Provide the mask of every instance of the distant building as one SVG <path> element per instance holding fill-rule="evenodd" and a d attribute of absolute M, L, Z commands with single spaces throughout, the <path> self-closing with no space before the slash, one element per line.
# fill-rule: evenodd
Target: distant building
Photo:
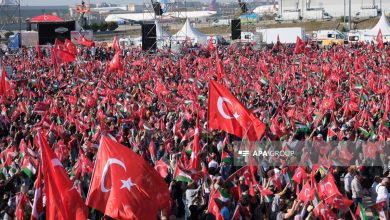
<path fill-rule="evenodd" d="M 284 10 L 300 9 L 304 18 L 306 9 L 318 8 L 322 8 L 329 14 L 334 17 L 339 17 L 344 16 L 344 1 L 346 2 L 346 6 L 345 10 L 346 12 L 346 16 L 348 16 L 349 10 L 349 5 L 348 7 L 349 0 L 279 0 L 279 9 Z M 375 0 L 361 0 L 357 1 L 355 0 L 351 0 L 352 3 L 351 8 L 351 12 L 352 16 L 356 16 L 356 14 L 362 11 L 362 8 L 370 8 L 374 6 L 380 9 L 380 2 L 382 2 L 382 7 L 385 12 L 390 12 L 390 1 L 386 0 L 381 0 L 383 1 L 378 0 L 374 1 Z"/>

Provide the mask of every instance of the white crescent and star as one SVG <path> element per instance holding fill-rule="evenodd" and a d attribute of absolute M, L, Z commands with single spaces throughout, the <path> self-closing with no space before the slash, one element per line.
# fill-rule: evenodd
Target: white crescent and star
<path fill-rule="evenodd" d="M 127 172 L 126 167 L 122 161 L 115 158 L 109 158 L 106 163 L 103 169 L 103 173 L 101 179 L 101 191 L 104 192 L 108 192 L 112 189 L 111 188 L 107 189 L 104 185 L 105 185 L 104 183 L 105 177 L 107 173 L 110 166 L 110 165 L 115 164 L 119 165 L 120 166 Z M 121 188 L 120 189 L 126 188 L 129 192 L 131 189 L 131 187 L 135 185 L 131 180 L 130 176 L 127 180 L 121 180 L 122 184 Z"/>
<path fill-rule="evenodd" d="M 231 105 L 232 107 L 233 105 L 232 103 L 228 98 L 220 96 L 217 101 L 217 107 L 219 112 L 223 118 L 228 119 L 233 119 L 233 118 L 237 119 L 240 115 L 239 114 L 235 112 L 233 115 L 233 116 L 226 114 L 226 113 L 223 108 L 223 102 L 225 102 Z"/>

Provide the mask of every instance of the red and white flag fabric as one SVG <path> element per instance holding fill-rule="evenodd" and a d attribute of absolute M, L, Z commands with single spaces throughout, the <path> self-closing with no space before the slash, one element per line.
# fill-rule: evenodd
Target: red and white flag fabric
<path fill-rule="evenodd" d="M 83 220 L 87 219 L 88 215 L 88 209 L 70 179 L 66 171 L 61 163 L 49 146 L 43 132 L 38 132 L 39 144 L 41 149 L 42 169 L 44 177 L 44 182 L 46 198 L 46 219 L 49 220 L 69 220 L 67 219 Z"/>
<path fill-rule="evenodd" d="M 298 195 L 298 198 L 302 201 L 306 203 L 309 201 L 312 201 L 314 197 L 314 192 L 311 188 L 309 181 L 307 181 Z"/>
<path fill-rule="evenodd" d="M 4 65 L 1 65 L 1 69 L 0 76 L 1 74 L 0 81 L 0 96 L 8 97 L 10 93 L 10 83 L 7 77 L 6 71 Z"/>
<path fill-rule="evenodd" d="M 201 170 L 201 165 L 200 150 L 201 148 L 199 140 L 199 121 L 197 118 L 196 123 L 196 125 L 194 135 L 193 145 L 191 154 L 190 165 L 192 170 L 199 171 Z"/>
<path fill-rule="evenodd" d="M 159 173 L 162 178 L 166 178 L 168 175 L 168 165 L 161 159 L 157 161 L 155 165 L 155 170 Z"/>
<path fill-rule="evenodd" d="M 118 41 L 117 40 L 116 36 L 114 36 L 113 45 L 112 46 L 113 48 L 116 52 L 117 53 L 121 51 L 120 45 Z"/>
<path fill-rule="evenodd" d="M 120 54 L 120 52 L 116 52 L 112 60 L 110 61 L 109 66 L 108 68 L 109 72 L 116 71 L 116 70 L 121 71 L 123 70 L 123 65 L 121 61 Z"/>
<path fill-rule="evenodd" d="M 383 36 L 381 29 L 379 29 L 376 39 L 377 43 L 378 43 L 378 47 L 381 49 L 384 49 L 385 45 L 384 47 Z"/>
<path fill-rule="evenodd" d="M 210 79 L 209 86 L 208 117 L 208 127 L 211 131 L 213 129 L 222 130 L 235 135 L 241 138 L 247 137 L 251 141 L 255 141 L 260 139 L 264 133 L 266 128 L 264 124 L 238 100 L 237 100 L 229 90 L 222 85 Z"/>
<path fill-rule="evenodd" d="M 91 47 L 95 46 L 95 42 L 94 41 L 87 38 L 79 33 L 79 40 L 77 40 L 77 43 L 86 47 Z"/>
<path fill-rule="evenodd" d="M 43 205 L 42 186 L 42 175 L 40 165 L 38 171 L 37 179 L 35 183 L 35 190 L 33 204 L 32 209 L 31 216 L 30 220 L 38 220 L 40 215 L 43 211 Z"/>
<path fill-rule="evenodd" d="M 140 156 L 128 148 L 105 136 L 104 135 L 101 139 L 91 183 L 86 203 L 89 206 L 94 208 L 115 219 L 156 219 L 158 210 L 164 209 L 169 206 L 169 199 L 170 197 L 167 185 L 158 173 Z"/>
<path fill-rule="evenodd" d="M 18 204 L 15 212 L 15 216 L 17 220 L 27 220 L 28 218 L 28 213 L 32 212 L 31 211 L 31 206 L 30 202 L 25 193 L 24 194 L 23 192 L 19 194 L 18 199 Z"/>

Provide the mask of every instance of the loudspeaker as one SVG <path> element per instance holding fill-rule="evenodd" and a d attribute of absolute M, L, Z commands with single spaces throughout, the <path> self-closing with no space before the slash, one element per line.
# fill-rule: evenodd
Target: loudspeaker
<path fill-rule="evenodd" d="M 241 23 L 240 19 L 234 19 L 232 20 L 231 21 L 231 39 L 234 40 L 241 39 Z"/>
<path fill-rule="evenodd" d="M 158 2 L 154 2 L 152 3 L 155 14 L 155 15 L 160 16 L 163 14 L 163 9 L 162 11 L 161 4 Z"/>
<path fill-rule="evenodd" d="M 142 26 L 142 50 L 144 51 L 155 50 L 157 49 L 156 38 L 157 38 L 156 33 L 156 25 L 153 23 L 143 23 Z"/>

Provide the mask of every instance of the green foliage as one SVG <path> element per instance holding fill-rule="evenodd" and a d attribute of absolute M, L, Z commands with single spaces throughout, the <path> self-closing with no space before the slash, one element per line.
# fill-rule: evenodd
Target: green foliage
<path fill-rule="evenodd" d="M 119 26 L 116 22 L 108 22 L 107 25 L 109 31 L 113 31 L 117 29 Z"/>
<path fill-rule="evenodd" d="M 9 39 L 10 36 L 15 34 L 13 33 L 15 32 L 9 31 L 5 33 L 4 36 L 6 39 Z"/>
<path fill-rule="evenodd" d="M 100 28 L 100 27 L 97 23 L 93 23 L 90 25 L 90 29 L 94 32 L 97 32 Z"/>
<path fill-rule="evenodd" d="M 99 28 L 101 32 L 102 31 L 103 33 L 103 31 L 107 31 L 108 27 L 108 24 L 106 22 L 102 22 L 104 23 L 101 23 Z"/>

